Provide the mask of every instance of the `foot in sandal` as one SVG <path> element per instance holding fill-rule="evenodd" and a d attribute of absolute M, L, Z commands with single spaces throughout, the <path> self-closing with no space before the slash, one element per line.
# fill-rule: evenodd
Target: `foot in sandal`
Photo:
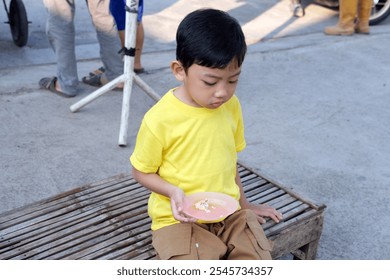
<path fill-rule="evenodd" d="M 105 68 L 103 66 L 99 68 L 94 70 L 91 72 L 89 74 L 90 77 L 97 75 L 100 75 L 104 73 L 105 72 Z M 137 74 L 141 74 L 146 73 L 147 75 L 147 73 L 143 67 L 139 68 L 134 68 L 134 73 Z"/>
<path fill-rule="evenodd" d="M 89 76 L 86 76 L 82 78 L 82 81 L 86 84 L 96 87 L 100 87 L 108 83 L 109 81 L 106 77 L 104 73 L 104 72 L 100 74 L 92 74 L 96 72 L 96 69 L 93 73 L 92 71 Z M 112 90 L 122 91 L 123 89 L 123 82 L 116 87 Z M 98 71 L 100 69 L 99 67 Z"/>
<path fill-rule="evenodd" d="M 62 97 L 70 98 L 76 96 L 76 94 L 73 94 L 62 92 L 60 88 L 59 89 L 59 85 L 57 82 L 57 77 L 45 77 L 40 80 L 39 83 L 40 88 L 45 89 Z"/>

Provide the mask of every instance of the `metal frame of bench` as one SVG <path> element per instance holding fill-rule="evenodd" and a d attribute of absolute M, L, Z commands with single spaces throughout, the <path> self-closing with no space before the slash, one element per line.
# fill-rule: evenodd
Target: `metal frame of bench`
<path fill-rule="evenodd" d="M 122 174 L 98 182 L 82 186 L 47 199 L 2 214 L 0 218 L 0 259 L 107 259 L 152 259 L 156 256 L 151 243 L 150 219 L 147 213 L 147 203 L 150 192 L 138 183 L 129 175 Z M 319 205 L 301 197 L 275 182 L 260 175 L 251 169 L 239 163 L 239 171 L 246 196 L 250 202 L 266 203 L 278 209 L 283 215 L 283 221 L 277 224 L 270 220 L 262 225 L 267 237 L 274 241 L 273 258 L 277 259 L 290 253 L 297 259 L 315 259 L 319 240 L 322 232 L 325 205 Z"/>

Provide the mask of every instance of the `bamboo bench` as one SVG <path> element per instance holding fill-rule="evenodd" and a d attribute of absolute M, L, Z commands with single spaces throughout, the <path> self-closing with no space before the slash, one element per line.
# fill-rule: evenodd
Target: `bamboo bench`
<path fill-rule="evenodd" d="M 136 182 L 130 175 L 121 174 L 98 182 L 82 186 L 55 196 L 3 214 L 0 218 L 0 259 L 118 259 L 152 259 L 156 256 L 151 242 L 150 220 L 147 213 L 147 203 L 149 191 Z M 274 241 L 273 258 L 278 259 L 291 253 L 295 259 L 315 259 L 318 244 L 322 231 L 325 205 L 318 205 L 306 199 L 302 198 L 288 189 L 270 180 L 265 178 L 249 168 L 239 165 L 240 175 L 246 195 L 251 202 L 266 203 L 276 208 L 283 213 L 284 220 L 278 224 L 270 220 L 262 225 L 268 238 Z"/>

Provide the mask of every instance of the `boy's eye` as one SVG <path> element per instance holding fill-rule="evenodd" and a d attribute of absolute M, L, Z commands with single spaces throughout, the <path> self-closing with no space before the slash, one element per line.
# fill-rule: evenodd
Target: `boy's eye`
<path fill-rule="evenodd" d="M 216 84 L 216 82 L 211 82 L 203 81 L 206 85 L 211 86 L 217 85 Z"/>
<path fill-rule="evenodd" d="M 237 80 L 233 80 L 235 81 L 229 81 L 230 84 L 235 84 L 239 81 Z"/>

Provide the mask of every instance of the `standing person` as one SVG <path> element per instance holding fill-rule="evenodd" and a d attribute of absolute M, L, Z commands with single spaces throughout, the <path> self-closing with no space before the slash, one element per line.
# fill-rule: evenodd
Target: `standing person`
<path fill-rule="evenodd" d="M 134 61 L 134 72 L 138 74 L 145 72 L 143 66 L 142 68 L 141 57 L 144 40 L 144 30 L 142 21 L 144 6 L 144 0 L 139 0 L 138 3 L 137 27 L 136 30 L 136 41 Z M 125 8 L 126 4 L 126 0 L 111 0 L 110 6 L 110 10 L 115 20 L 121 42 L 122 48 L 124 47 L 125 37 L 125 27 L 126 13 Z"/>
<path fill-rule="evenodd" d="M 148 211 L 152 220 L 153 244 L 159 259 L 270 259 L 271 244 L 267 239 L 259 223 L 265 223 L 264 217 L 269 217 L 278 223 L 282 217 L 280 213 L 270 206 L 249 203 L 245 197 L 237 167 L 237 153 L 245 149 L 244 126 L 240 103 L 235 93 L 247 47 L 241 27 L 235 19 L 223 11 L 211 9 L 201 9 L 193 12 L 186 16 L 178 27 L 177 36 L 176 60 L 171 63 L 171 70 L 181 85 L 170 90 L 145 115 L 138 133 L 135 148 L 130 158 L 134 178 L 152 192 L 148 204 Z M 183 204 L 187 196 L 197 192 L 219 192 L 230 196 L 240 203 L 235 212 L 219 221 L 207 223 L 199 221 L 183 212 Z"/>
<path fill-rule="evenodd" d="M 64 97 L 73 97 L 77 95 L 77 89 L 79 81 L 78 77 L 75 50 L 75 28 L 74 24 L 75 8 L 75 0 L 42 0 L 48 12 L 48 17 L 46 29 L 47 35 L 51 46 L 55 52 L 57 64 L 57 75 L 53 77 L 47 77 L 40 80 L 39 85 L 43 88 L 60 95 Z M 121 57 L 117 52 L 120 48 L 119 44 L 118 35 L 113 18 L 109 10 L 109 0 L 87 0 L 87 5 L 96 31 L 100 49 L 100 56 L 106 71 L 95 82 L 95 86 L 102 86 L 123 73 L 123 65 Z"/>
<path fill-rule="evenodd" d="M 144 40 L 144 30 L 142 20 L 144 7 L 143 0 L 139 0 L 138 5 L 137 25 L 136 32 L 136 41 L 134 61 L 134 71 L 137 75 L 146 72 L 142 66 L 141 58 Z M 121 47 L 123 48 L 125 44 L 125 34 L 126 12 L 126 0 L 110 0 L 110 10 L 115 20 L 121 43 Z M 103 66 L 89 73 L 89 76 L 82 77 L 83 82 L 93 85 L 95 80 L 98 80 L 101 75 L 105 72 L 104 66 Z"/>
<path fill-rule="evenodd" d="M 369 20 L 373 3 L 373 0 L 339 0 L 339 18 L 338 22 L 336 26 L 332 26 L 324 28 L 324 33 L 327 35 L 353 35 L 354 33 L 369 34 L 370 29 L 369 24 Z"/>

